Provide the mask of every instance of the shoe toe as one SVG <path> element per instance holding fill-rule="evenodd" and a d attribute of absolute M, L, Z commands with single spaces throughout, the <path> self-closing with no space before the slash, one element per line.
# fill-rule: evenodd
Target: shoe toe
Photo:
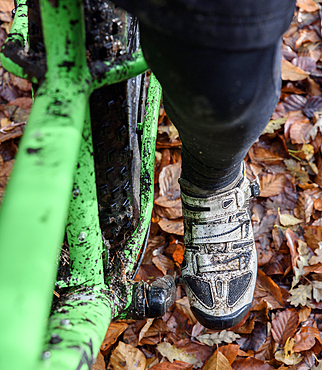
<path fill-rule="evenodd" d="M 238 324 L 245 316 L 251 307 L 251 303 L 246 305 L 237 311 L 236 311 L 229 315 L 221 316 L 213 316 L 206 313 L 202 311 L 195 307 L 191 307 L 192 312 L 198 321 L 205 327 L 209 329 L 217 330 L 221 330 L 228 329 Z"/>

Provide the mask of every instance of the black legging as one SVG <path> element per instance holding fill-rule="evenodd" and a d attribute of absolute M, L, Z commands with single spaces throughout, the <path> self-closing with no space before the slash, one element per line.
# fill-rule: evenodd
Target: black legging
<path fill-rule="evenodd" d="M 146 60 L 163 87 L 166 112 L 178 130 L 183 144 L 182 153 L 182 177 L 203 189 L 215 189 L 225 186 L 235 179 L 240 168 L 240 164 L 250 147 L 262 132 L 270 117 L 278 100 L 280 92 L 280 37 L 287 27 L 293 14 L 294 0 L 155 0 L 115 0 L 116 4 L 122 6 L 139 17 L 141 30 L 141 43 Z"/>

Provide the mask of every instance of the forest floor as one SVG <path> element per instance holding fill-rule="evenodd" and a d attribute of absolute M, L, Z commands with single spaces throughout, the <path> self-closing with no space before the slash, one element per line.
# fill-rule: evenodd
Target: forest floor
<path fill-rule="evenodd" d="M 191 369 L 237 370 L 242 369 L 268 370 L 272 369 L 287 370 L 322 370 L 322 155 L 322 69 L 321 32 L 322 10 L 321 5 L 313 0 L 298 0 L 295 16 L 288 30 L 284 35 L 282 49 L 282 77 L 283 81 L 280 100 L 271 119 L 263 133 L 249 151 L 245 159 L 248 179 L 258 177 L 262 186 L 260 196 L 251 202 L 252 219 L 258 257 L 259 267 L 254 300 L 250 311 L 242 322 L 231 330 L 215 331 L 207 329 L 197 322 L 192 313 L 183 287 L 177 286 L 177 301 L 162 318 L 139 321 L 129 320 L 114 321 L 109 327 L 93 370 L 120 369 L 186 370 Z M 178 181 L 181 165 L 181 143 L 178 133 L 161 106 L 160 110 L 155 169 L 155 197 L 151 231 L 146 254 L 136 279 L 150 282 L 170 271 L 179 276 L 184 250 L 182 214 Z M 22 134 L 32 104 L 30 83 L 10 74 L 0 66 L 0 199 L 13 164 L 18 142 Z M 0 2 L 0 47 L 4 41 L 10 28 L 12 2 L 7 0 Z"/>

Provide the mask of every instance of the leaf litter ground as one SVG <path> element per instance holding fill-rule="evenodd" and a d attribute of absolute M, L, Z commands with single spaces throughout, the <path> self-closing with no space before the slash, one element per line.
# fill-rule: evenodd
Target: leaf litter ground
<path fill-rule="evenodd" d="M 259 263 L 258 277 L 253 304 L 249 313 L 240 324 L 228 331 L 212 331 L 205 328 L 194 319 L 183 286 L 177 285 L 177 301 L 162 318 L 139 321 L 129 320 L 116 321 L 111 324 L 106 334 L 93 369 L 146 369 L 161 370 L 216 369 L 221 370 L 256 369 L 263 370 L 278 369 L 307 370 L 322 369 L 321 353 L 322 349 L 322 183 L 322 94 L 321 13 L 320 4 L 312 0 L 298 0 L 294 20 L 283 37 L 282 54 L 282 73 L 283 83 L 280 100 L 271 119 L 262 135 L 252 147 L 245 159 L 248 177 L 253 180 L 257 175 L 261 184 L 261 196 L 251 203 L 252 218 Z M 184 250 L 182 214 L 178 181 L 181 164 L 181 142 L 177 131 L 170 121 L 161 105 L 160 109 L 155 170 L 155 202 L 148 248 L 136 279 L 150 282 L 168 273 L 179 277 Z M 0 197 L 2 197 L 31 105 L 30 83 L 12 76 L 0 66 Z M 13 2 L 6 0 L 0 3 L 0 45 L 5 40 L 10 24 L 9 10 Z"/>

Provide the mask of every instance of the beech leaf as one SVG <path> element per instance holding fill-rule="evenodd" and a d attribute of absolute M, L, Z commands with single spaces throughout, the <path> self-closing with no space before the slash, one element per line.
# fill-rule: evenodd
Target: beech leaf
<path fill-rule="evenodd" d="M 311 75 L 307 72 L 287 61 L 283 59 L 282 60 L 282 78 L 283 80 L 296 81 L 300 81 L 305 79 Z"/>
<path fill-rule="evenodd" d="M 289 356 L 286 356 L 283 349 L 279 351 L 277 351 L 274 356 L 276 360 L 281 362 L 287 365 L 295 365 L 299 363 L 303 358 L 304 357 L 300 355 L 302 354 L 297 353 L 293 353 Z"/>
<path fill-rule="evenodd" d="M 279 215 L 280 219 L 280 223 L 284 226 L 293 226 L 302 222 L 304 221 L 297 218 L 290 214 L 281 214 Z"/>
<path fill-rule="evenodd" d="M 124 343 L 120 341 L 118 345 L 112 353 L 110 360 L 110 364 L 114 370 L 130 370 L 134 369 L 140 370 L 144 370 L 146 363 L 146 359 L 143 353 L 138 349 L 130 345 Z"/>
<path fill-rule="evenodd" d="M 272 324 L 272 335 L 275 341 L 281 345 L 284 345 L 287 339 L 295 334 L 299 321 L 299 316 L 295 309 L 287 309 L 282 311 L 273 319 Z"/>
<path fill-rule="evenodd" d="M 216 351 L 210 358 L 202 369 L 205 370 L 232 370 L 232 368 L 228 360 L 220 351 Z"/>

